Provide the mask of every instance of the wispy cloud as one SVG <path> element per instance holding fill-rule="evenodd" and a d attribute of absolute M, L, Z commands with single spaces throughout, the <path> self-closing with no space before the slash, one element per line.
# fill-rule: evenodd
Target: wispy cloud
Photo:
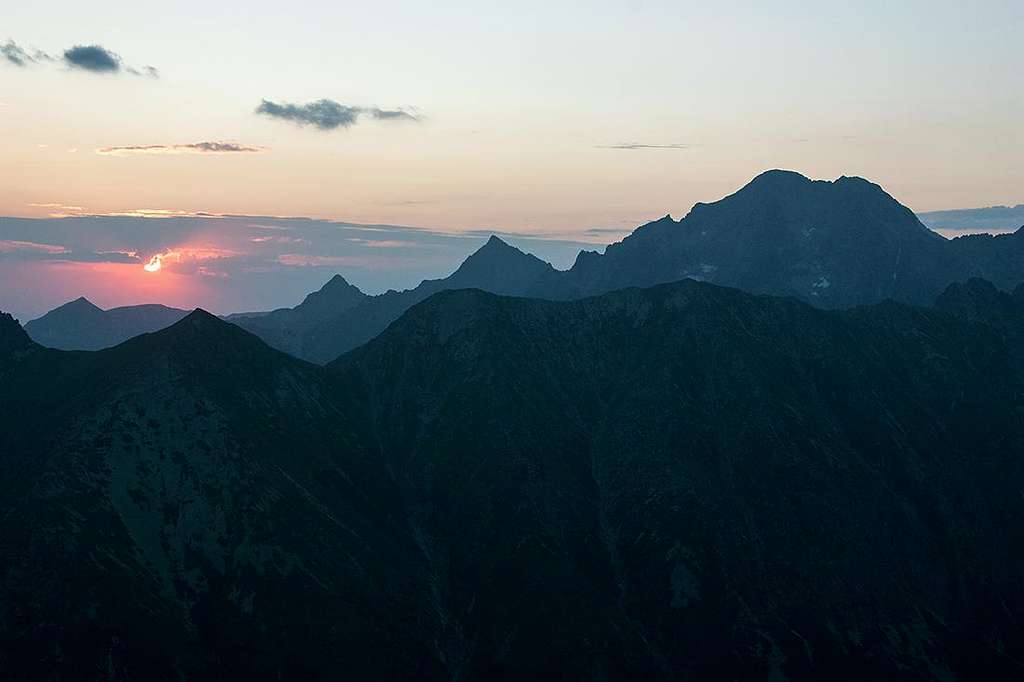
<path fill-rule="evenodd" d="M 418 246 L 415 242 L 406 240 L 384 239 L 378 240 L 362 238 L 349 238 L 348 241 L 370 248 L 382 248 L 386 249 L 395 248 L 408 248 Z"/>
<path fill-rule="evenodd" d="M 34 208 L 49 209 L 47 215 L 52 218 L 73 217 L 81 214 L 85 210 L 83 206 L 67 205 L 55 202 L 49 202 L 47 203 L 29 203 L 28 206 Z"/>
<path fill-rule="evenodd" d="M 152 66 L 146 66 L 139 68 L 129 67 L 125 68 L 127 72 L 133 75 L 138 76 L 152 78 L 159 78 L 159 70 Z"/>
<path fill-rule="evenodd" d="M 59 203 L 52 202 L 50 203 L 29 203 L 28 206 L 40 208 L 59 209 L 65 211 L 80 211 L 85 210 L 80 206 L 67 205 Z"/>
<path fill-rule="evenodd" d="M 291 267 L 335 267 L 351 265 L 361 266 L 365 264 L 363 260 L 356 257 L 348 256 L 329 256 L 288 253 L 277 256 L 276 260 L 279 264 Z"/>
<path fill-rule="evenodd" d="M 96 150 L 97 154 L 118 156 L 137 155 L 165 155 L 198 154 L 263 153 L 264 148 L 227 142 L 199 142 L 187 144 L 170 144 L 116 146 L 104 147 Z"/>
<path fill-rule="evenodd" d="M 693 147 L 694 145 L 678 143 L 666 144 L 647 144 L 632 142 L 628 143 L 623 143 L 608 145 L 596 145 L 596 148 L 603 149 L 626 150 L 655 149 L 685 150 Z"/>
<path fill-rule="evenodd" d="M 288 121 L 300 126 L 312 126 L 321 130 L 332 130 L 351 127 L 356 124 L 361 116 L 366 115 L 377 120 L 388 121 L 416 121 L 420 118 L 414 113 L 402 109 L 388 110 L 372 107 L 364 107 L 344 105 L 329 99 L 323 99 L 306 104 L 278 103 L 264 99 L 254 112 L 258 114 Z"/>
<path fill-rule="evenodd" d="M 103 213 L 91 213 L 86 217 L 119 217 L 150 218 L 155 219 L 185 217 L 219 217 L 215 215 L 172 209 L 150 209 L 140 208 L 123 211 L 119 211 Z"/>
<path fill-rule="evenodd" d="M 0 253 L 10 253 L 23 251 L 43 253 L 53 255 L 69 253 L 68 249 L 64 246 L 27 241 L 11 240 L 0 240 Z"/>
<path fill-rule="evenodd" d="M 8 40 L 6 43 L 0 44 L 0 57 L 10 64 L 21 67 L 25 67 L 36 63 L 53 61 L 53 58 L 48 54 L 40 50 L 29 50 L 22 47 L 17 44 L 12 40 Z"/>

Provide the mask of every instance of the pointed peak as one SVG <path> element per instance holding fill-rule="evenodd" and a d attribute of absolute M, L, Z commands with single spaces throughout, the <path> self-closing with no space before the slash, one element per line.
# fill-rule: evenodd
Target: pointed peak
<path fill-rule="evenodd" d="M 101 311 L 103 310 L 83 296 L 77 298 L 56 308 L 55 310 L 92 310 Z"/>
<path fill-rule="evenodd" d="M 500 249 L 505 250 L 509 249 L 517 251 L 520 250 L 500 238 L 496 235 L 492 234 L 481 248 L 476 252 L 478 253 L 485 250 L 493 250 Z"/>
<path fill-rule="evenodd" d="M 336 274 L 321 287 L 321 291 L 326 289 L 335 287 L 340 286 L 351 286 L 349 282 L 340 274 Z"/>
<path fill-rule="evenodd" d="M 190 320 L 194 323 L 207 323 L 214 322 L 221 325 L 222 321 L 218 317 L 209 312 L 204 309 L 198 307 L 183 318 L 183 322 Z"/>
<path fill-rule="evenodd" d="M 495 235 L 491 235 L 485 243 L 475 251 L 468 256 L 463 265 L 472 261 L 496 257 L 502 257 L 518 255 L 528 256 L 516 247 L 511 245 Z"/>
<path fill-rule="evenodd" d="M 350 308 L 367 297 L 359 288 L 350 284 L 341 274 L 336 274 L 318 290 L 307 295 L 299 305 L 292 309 L 305 315 L 321 316 L 340 313 Z"/>
<path fill-rule="evenodd" d="M 206 332 L 223 328 L 230 328 L 232 325 L 216 316 L 201 308 L 196 308 L 177 322 L 156 333 L 161 334 L 167 333 L 173 336 L 183 333 L 191 333 L 197 331 Z"/>

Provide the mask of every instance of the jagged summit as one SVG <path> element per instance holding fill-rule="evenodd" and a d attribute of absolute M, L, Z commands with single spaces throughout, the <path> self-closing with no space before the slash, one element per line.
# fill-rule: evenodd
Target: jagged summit
<path fill-rule="evenodd" d="M 17 320 L 7 313 L 0 312 L 0 353 L 6 354 L 7 353 L 31 347 L 33 343 L 28 335 L 21 326 Z"/>
<path fill-rule="evenodd" d="M 1024 312 L 1024 284 L 1020 285 L 1012 294 L 999 289 L 991 282 L 983 278 L 975 277 L 963 282 L 952 283 L 936 300 L 935 305 L 937 309 L 971 319 L 989 319 L 995 315 L 1018 315 Z"/>

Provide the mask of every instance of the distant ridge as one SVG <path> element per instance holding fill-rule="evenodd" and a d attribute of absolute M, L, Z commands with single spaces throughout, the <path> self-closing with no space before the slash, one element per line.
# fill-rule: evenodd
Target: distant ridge
<path fill-rule="evenodd" d="M 375 296 L 365 296 L 337 275 L 315 295 L 323 297 L 323 305 L 318 304 L 315 316 L 304 313 L 314 293 L 296 308 L 282 310 L 259 316 L 228 316 L 229 320 L 261 337 L 274 347 L 310 361 L 323 364 L 372 339 L 413 305 L 440 291 L 453 289 L 476 288 L 493 293 L 514 296 L 526 295 L 538 283 L 558 273 L 550 264 L 520 250 L 492 235 L 482 247 L 472 254 L 447 278 L 425 281 L 413 289 L 402 291 L 391 291 Z M 333 304 L 325 293 L 329 289 L 341 293 L 343 301 Z"/>
<path fill-rule="evenodd" d="M 176 322 L 186 315 L 187 311 L 156 304 L 147 304 L 121 307 L 103 310 L 83 296 L 52 310 L 41 317 L 26 323 L 25 330 L 33 340 L 43 346 L 64 350 L 97 350 L 116 345 L 132 337 L 164 328 Z"/>

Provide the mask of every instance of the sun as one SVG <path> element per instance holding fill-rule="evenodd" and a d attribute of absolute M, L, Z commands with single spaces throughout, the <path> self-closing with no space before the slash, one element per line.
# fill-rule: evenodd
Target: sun
<path fill-rule="evenodd" d="M 144 270 L 148 272 L 154 273 L 160 271 L 162 266 L 162 256 L 158 254 L 151 257 L 150 261 L 144 265 Z"/>

